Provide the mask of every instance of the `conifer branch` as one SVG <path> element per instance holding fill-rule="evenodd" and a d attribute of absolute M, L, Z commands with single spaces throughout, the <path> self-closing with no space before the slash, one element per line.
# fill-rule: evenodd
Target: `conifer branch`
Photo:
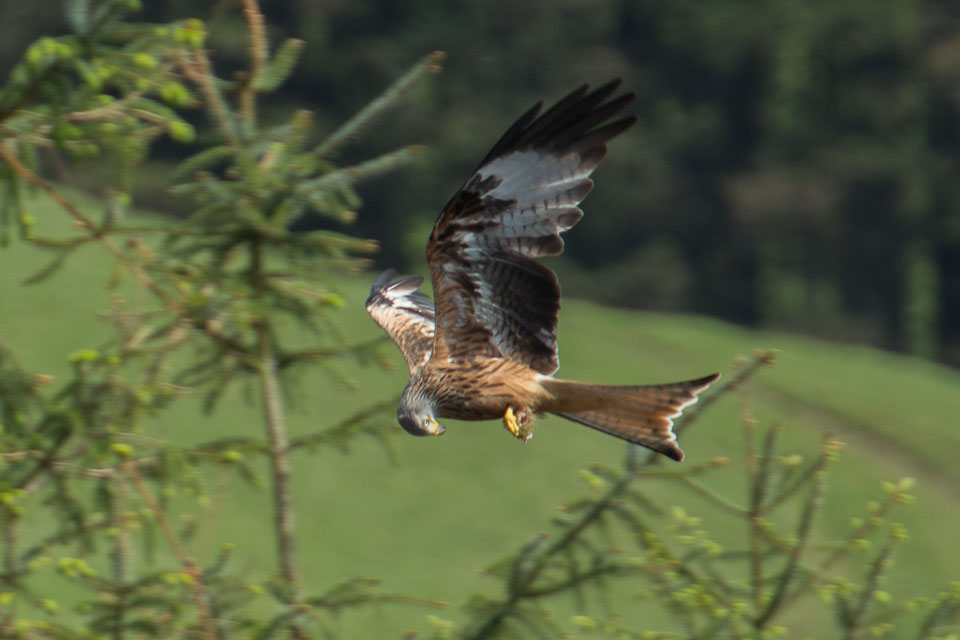
<path fill-rule="evenodd" d="M 825 476 L 824 471 L 829 460 L 829 438 L 824 443 L 822 452 L 818 464 L 818 473 L 814 474 L 812 484 L 797 526 L 796 540 L 789 552 L 786 566 L 776 580 L 776 586 L 774 592 L 767 602 L 754 623 L 755 628 L 759 630 L 764 628 L 784 601 L 790 588 L 793 584 L 794 577 L 801 558 L 808 546 L 814 518 L 819 506 L 825 483 Z M 768 435 L 768 441 L 772 441 L 773 437 Z M 775 433 L 773 428 L 767 433 Z"/>
<path fill-rule="evenodd" d="M 185 76 L 200 87 L 215 122 L 224 138 L 231 147 L 237 147 L 239 142 L 236 131 L 236 126 L 233 115 L 217 84 L 211 70 L 211 63 L 206 53 L 201 48 L 192 52 L 192 58 L 182 60 L 181 67 Z"/>
<path fill-rule="evenodd" d="M 567 549 L 581 541 L 585 533 L 600 522 L 607 512 L 615 512 L 621 517 L 631 519 L 635 529 L 642 530 L 639 522 L 622 509 L 621 500 L 635 481 L 654 458 L 648 458 L 648 463 L 640 463 L 636 460 L 639 447 L 629 446 L 623 475 L 609 486 L 599 498 L 592 502 L 579 518 L 565 525 L 561 535 L 549 542 L 542 539 L 536 539 L 514 559 L 514 572 L 508 584 L 507 597 L 488 610 L 465 632 L 463 637 L 472 640 L 495 637 L 506 620 L 517 615 L 517 611 L 525 599 L 525 593 L 530 592 L 549 566 L 552 559 L 565 553 Z M 758 352 L 753 359 L 738 370 L 721 390 L 708 398 L 710 403 L 723 391 L 732 389 L 741 384 L 763 365 L 772 362 L 772 354 L 768 352 Z M 702 412 L 689 416 L 683 424 L 689 426 Z M 700 584 L 704 582 L 690 573 L 689 578 Z M 683 571 L 687 571 L 682 562 L 674 564 Z M 571 584 L 579 585 L 581 580 Z"/>
<path fill-rule="evenodd" d="M 441 51 L 435 51 L 426 56 L 382 94 L 333 132 L 313 150 L 317 156 L 326 156 L 351 140 L 364 128 L 369 125 L 390 107 L 418 81 L 428 74 L 438 73 L 441 69 L 442 62 L 447 55 Z"/>
<path fill-rule="evenodd" d="M 168 545 L 178 559 L 185 572 L 190 578 L 190 584 L 194 593 L 194 599 L 198 609 L 198 615 L 206 640 L 216 640 L 220 637 L 211 611 L 208 591 L 203 579 L 203 573 L 186 551 L 176 533 L 165 512 L 158 502 L 135 466 L 127 463 L 121 465 L 125 475 L 130 480 L 159 525 L 166 539 Z"/>
<path fill-rule="evenodd" d="M 250 66 L 246 77 L 240 87 L 238 96 L 240 116 L 247 129 L 252 128 L 256 121 L 256 88 L 266 62 L 268 45 L 264 17 L 258 5 L 257 0 L 243 0 L 243 13 L 248 26 L 250 59 Z"/>

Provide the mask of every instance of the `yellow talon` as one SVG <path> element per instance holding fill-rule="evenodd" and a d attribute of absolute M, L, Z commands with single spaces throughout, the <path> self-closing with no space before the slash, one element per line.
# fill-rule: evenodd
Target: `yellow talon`
<path fill-rule="evenodd" d="M 524 418 L 525 414 L 521 413 L 518 417 L 511 406 L 506 409 L 503 420 L 505 427 L 517 438 L 521 440 L 525 443 L 532 437 L 532 431 L 525 422 Z"/>
<path fill-rule="evenodd" d="M 512 408 L 508 406 L 504 415 L 504 423 L 509 432 L 520 439 L 520 428 L 517 422 L 516 416 Z"/>

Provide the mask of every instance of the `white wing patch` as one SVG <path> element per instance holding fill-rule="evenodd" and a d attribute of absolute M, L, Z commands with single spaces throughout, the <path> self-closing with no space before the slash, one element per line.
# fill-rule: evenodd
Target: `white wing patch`
<path fill-rule="evenodd" d="M 549 236 L 567 231 L 582 217 L 582 212 L 577 206 L 591 190 L 593 182 L 588 178 L 596 163 L 585 162 L 577 153 L 558 155 L 531 150 L 513 152 L 489 162 L 478 171 L 473 182 L 481 184 L 490 177 L 496 186 L 480 194 L 484 198 L 513 203 L 492 220 L 487 211 L 482 217 L 485 221 L 498 223 L 485 228 L 483 238 L 468 232 L 460 238 L 466 246 L 489 246 L 493 238 L 509 240 Z M 531 257 L 540 256 L 541 252 L 534 252 Z M 472 215 L 463 219 L 469 221 Z"/>

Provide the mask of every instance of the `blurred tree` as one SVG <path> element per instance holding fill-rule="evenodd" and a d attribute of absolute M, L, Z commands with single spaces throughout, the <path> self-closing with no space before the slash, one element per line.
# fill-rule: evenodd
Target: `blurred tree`
<path fill-rule="evenodd" d="M 0 181 L 3 198 L 0 228 L 4 245 L 18 232 L 21 240 L 54 256 L 27 284 L 53 276 L 82 246 L 97 245 L 116 262 L 109 284 L 133 279 L 136 294 L 128 301 L 118 289 L 109 314 L 117 333 L 106 347 L 71 353 L 72 375 L 60 384 L 25 370 L 9 347 L 0 343 L 0 537 L 2 541 L 0 637 L 225 637 L 227 627 L 249 636 L 308 638 L 324 618 L 344 608 L 388 601 L 361 578 L 316 594 L 304 593 L 295 538 L 290 459 L 294 450 L 344 443 L 361 433 L 383 438 L 393 427 L 393 409 L 377 406 L 293 440 L 288 437 L 282 377 L 306 365 L 335 368 L 337 360 L 369 354 L 371 344 L 352 344 L 328 326 L 328 316 L 344 306 L 331 281 L 366 267 L 377 242 L 334 231 L 292 232 L 292 221 L 312 215 L 342 227 L 354 219 L 359 200 L 353 184 L 401 165 L 422 151 L 413 145 L 341 168 L 328 159 L 425 75 L 438 69 L 442 54 L 429 54 L 380 97 L 321 141 L 311 135 L 311 113 L 299 109 L 278 125 L 261 123 L 257 98 L 276 89 L 292 71 L 303 43 L 289 38 L 272 51 L 256 0 L 243 1 L 247 65 L 229 81 L 216 76 L 206 51 L 206 24 L 195 18 L 169 23 L 132 23 L 125 19 L 140 4 L 134 0 L 72 1 L 66 5 L 72 34 L 43 38 L 31 44 L 0 93 Z M 271 479 L 276 577 L 260 576 L 275 603 L 262 614 L 246 607 L 265 587 L 230 567 L 231 545 L 212 557 L 202 556 L 191 542 L 194 530 L 176 526 L 188 514 L 165 499 L 172 486 L 204 493 L 201 468 L 227 465 L 249 482 L 256 482 L 255 458 L 267 461 Z M 143 421 L 188 393 L 204 393 L 210 411 L 227 387 L 244 380 L 251 382 L 262 412 L 263 438 L 228 436 L 189 447 L 142 435 Z M 210 121 L 201 149 L 177 166 L 172 191 L 190 201 L 190 215 L 180 224 L 152 224 L 130 218 L 133 167 L 143 161 L 160 135 L 191 143 L 196 133 L 180 110 L 200 106 Z M 43 161 L 94 158 L 111 172 L 101 211 L 74 201 L 40 174 Z M 38 236 L 25 194 L 32 187 L 49 197 L 74 222 L 70 238 Z M 61 575 L 79 587 L 76 619 L 63 618 L 38 577 L 53 558 Z M 133 567 L 128 548 L 139 538 L 150 553 L 156 537 L 164 541 L 170 558 Z M 298 345 L 288 329 L 292 321 L 313 331 L 309 347 Z M 109 571 L 100 570 L 104 546 L 109 550 Z"/>

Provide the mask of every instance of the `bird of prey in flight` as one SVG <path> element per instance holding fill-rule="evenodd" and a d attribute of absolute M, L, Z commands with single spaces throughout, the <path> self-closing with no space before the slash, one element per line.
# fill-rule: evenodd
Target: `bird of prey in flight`
<path fill-rule="evenodd" d="M 445 430 L 436 419 L 485 420 L 502 419 L 509 432 L 526 442 L 537 414 L 551 413 L 680 460 L 684 457 L 672 429 L 672 420 L 719 376 L 715 374 L 685 382 L 640 386 L 598 385 L 553 378 L 558 366 L 557 327 L 561 293 L 556 274 L 535 258 L 562 253 L 561 234 L 575 225 L 583 215 L 578 206 L 594 185 L 589 176 L 607 152 L 607 142 L 633 125 L 637 118 L 616 116 L 635 98 L 632 92 L 616 96 L 619 79 L 591 91 L 583 85 L 540 115 L 542 103 L 535 105 L 510 127 L 481 162 L 473 175 L 445 206 L 434 225 L 425 250 L 435 302 L 418 291 L 422 276 L 398 277 L 390 270 L 374 282 L 365 308 L 400 348 L 411 374 L 398 407 L 398 419 L 403 428 L 414 435 L 441 435 Z"/>

